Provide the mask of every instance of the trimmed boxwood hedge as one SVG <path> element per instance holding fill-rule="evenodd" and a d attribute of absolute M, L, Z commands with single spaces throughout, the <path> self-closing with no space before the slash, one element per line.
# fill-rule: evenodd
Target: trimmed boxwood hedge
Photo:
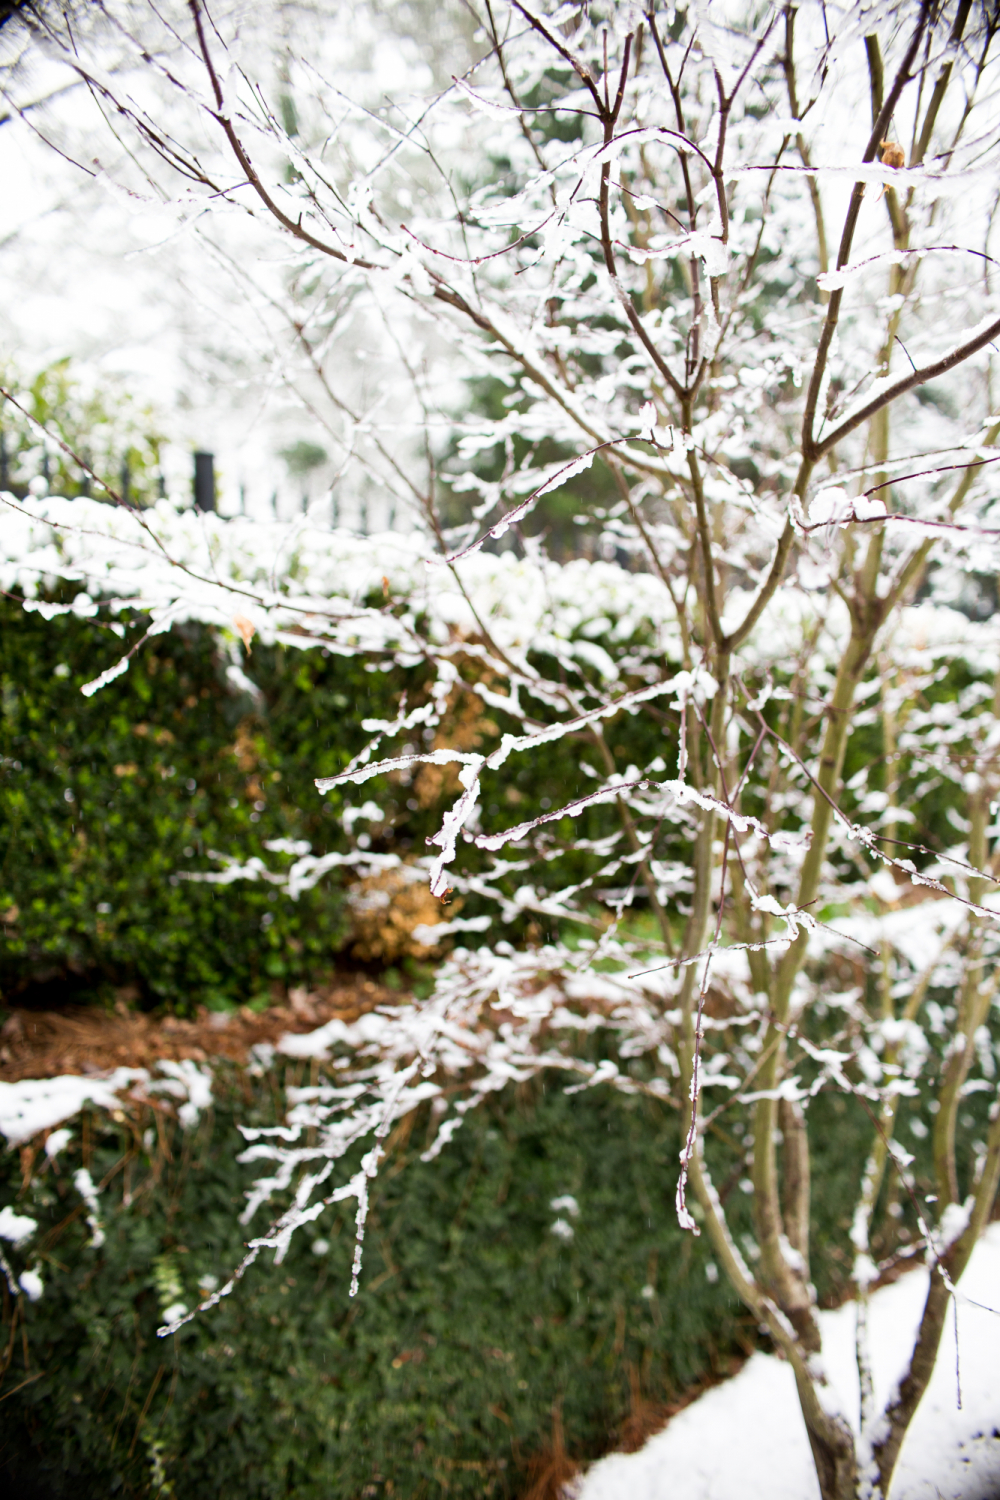
<path fill-rule="evenodd" d="M 0 602 L 0 756 L 0 985 L 7 996 L 48 981 L 65 1000 L 68 981 L 84 999 L 107 994 L 110 986 L 136 985 L 145 1004 L 166 1003 L 177 1010 L 266 996 L 272 981 L 315 982 L 329 969 L 346 933 L 341 891 L 329 880 L 292 903 L 265 885 L 243 881 L 223 887 L 178 880 L 178 871 L 219 868 L 206 856 L 209 849 L 278 863 L 263 847 L 268 838 L 308 838 L 316 852 L 343 845 L 337 794 L 321 799 L 311 778 L 340 769 L 364 741 L 361 718 L 393 708 L 388 679 L 351 660 L 258 647 L 250 665 L 263 690 L 259 700 L 231 685 L 228 652 L 214 633 L 200 626 L 180 626 L 142 647 L 128 673 L 88 700 L 78 689 L 122 654 L 124 643 L 92 621 L 63 616 L 47 622 L 9 599 Z"/>
<path fill-rule="evenodd" d="M 711 1279 L 711 1247 L 679 1230 L 672 1205 L 679 1137 L 676 1115 L 652 1100 L 596 1090 L 569 1099 L 559 1077 L 509 1090 L 473 1114 L 436 1162 L 420 1163 L 428 1121 L 417 1115 L 399 1129 L 376 1184 L 359 1297 L 347 1297 L 353 1240 L 352 1203 L 297 1236 L 282 1267 L 262 1258 L 228 1299 L 165 1342 L 154 1336 L 163 1306 L 181 1296 L 190 1306 L 200 1278 L 234 1266 L 251 1231 L 236 1221 L 254 1167 L 235 1163 L 242 1142 L 234 1121 L 271 1122 L 281 1096 L 276 1080 L 219 1070 L 215 1107 L 186 1137 L 168 1122 L 153 1130 L 149 1111 L 121 1123 L 91 1112 L 59 1170 L 6 1153 L 0 1159 L 0 1199 L 39 1219 L 39 1232 L 13 1261 L 37 1264 L 46 1284 L 40 1302 L 4 1303 L 3 1349 L 7 1350 L 0 1463 L 26 1483 L 31 1474 L 57 1497 L 164 1496 L 201 1500 L 238 1494 L 242 1500 L 357 1500 L 361 1496 L 518 1496 L 560 1425 L 570 1457 L 584 1461 L 612 1447 L 625 1425 L 728 1366 L 734 1353 L 751 1348 L 757 1333 L 722 1279 Z M 828 1162 L 816 1233 L 842 1243 L 847 1264 L 850 1173 L 842 1150 Z M 100 1199 L 107 1241 L 95 1251 L 70 1177 L 81 1161 L 81 1143 L 95 1181 L 111 1176 Z M 709 1150 L 742 1234 L 750 1228 L 738 1184 L 743 1168 L 725 1140 L 712 1136 Z M 552 1200 L 570 1193 L 579 1204 L 569 1240 L 554 1234 Z M 831 1136 L 865 1126 L 841 1115 Z"/>
<path fill-rule="evenodd" d="M 15 1206 L 39 1218 L 38 1246 L 46 1289 L 39 1303 L 21 1305 L 21 1328 L 6 1327 L 14 1352 L 2 1389 L 32 1381 L 9 1396 L 3 1428 L 7 1463 L 48 1475 L 56 1493 L 88 1496 L 176 1494 L 190 1500 L 227 1495 L 355 1500 L 360 1495 L 517 1495 L 533 1456 L 551 1441 L 554 1408 L 559 1412 L 568 1451 L 582 1459 L 607 1448 L 637 1395 L 663 1401 L 726 1364 L 752 1334 L 726 1288 L 706 1278 L 707 1248 L 678 1231 L 669 1188 L 678 1145 L 676 1119 L 657 1103 L 596 1093 L 568 1100 L 559 1080 L 508 1094 L 473 1116 L 437 1162 L 419 1162 L 428 1121 L 417 1117 L 399 1131 L 379 1180 L 367 1233 L 361 1293 L 352 1303 L 347 1294 L 353 1239 L 353 1204 L 296 1239 L 282 1267 L 259 1261 L 230 1299 L 165 1342 L 154 1336 L 163 1304 L 181 1293 L 190 1305 L 200 1276 L 224 1273 L 239 1257 L 246 1234 L 236 1219 L 253 1167 L 237 1165 L 236 1119 L 272 1120 L 275 1100 L 269 1081 L 241 1086 L 234 1072 L 214 1109 L 190 1135 L 150 1130 L 148 1112 L 132 1126 L 92 1113 L 83 1132 L 95 1181 L 119 1167 L 101 1198 L 107 1241 L 94 1251 L 70 1178 L 80 1161 L 79 1141 L 58 1174 L 35 1164 L 30 1187 Z M 580 1203 L 572 1240 L 556 1237 L 551 1200 L 569 1193 Z M 10 1202 L 21 1185 L 20 1165 L 9 1152 L 0 1164 L 0 1199 Z M 331 1245 L 323 1256 L 311 1248 L 320 1235 Z"/>
<path fill-rule="evenodd" d="M 243 666 L 260 693 L 256 697 L 232 683 L 230 645 L 205 626 L 183 624 L 143 645 L 126 673 L 88 700 L 78 689 L 115 661 L 149 623 L 137 617 L 122 640 L 96 620 L 66 614 L 47 621 L 8 597 L 0 602 L 0 988 L 6 998 L 49 984 L 54 998 L 110 999 L 115 987 L 134 986 L 143 1004 L 185 1010 L 265 999 L 274 983 L 320 983 L 348 942 L 342 887 L 332 875 L 294 903 L 262 883 L 200 884 L 178 879 L 180 871 L 220 869 L 208 850 L 278 865 L 265 840 L 306 839 L 317 854 L 348 847 L 338 816 L 344 796 L 317 794 L 313 778 L 338 772 L 367 741 L 363 719 L 395 717 L 402 692 L 419 702 L 425 669 L 373 671 L 363 659 L 255 643 Z M 513 759 L 487 781 L 483 818 L 486 830 L 532 814 L 589 788 L 578 743 L 568 738 L 528 763 Z M 387 816 L 372 848 L 421 855 L 456 787 L 438 771 L 408 786 L 383 779 L 353 793 L 356 803 L 373 794 Z M 608 732 L 622 769 L 666 749 L 663 730 L 641 716 L 621 715 Z M 482 744 L 510 726 L 474 712 L 475 699 L 461 698 L 448 731 Z M 540 866 L 536 879 L 561 885 L 582 875 L 589 856 L 569 853 L 557 864 Z M 586 839 L 604 836 L 616 825 L 614 807 L 589 809 L 575 831 Z M 490 937 L 541 936 L 529 915 Z M 467 847 L 463 859 L 489 860 Z M 470 899 L 465 915 L 481 909 Z"/>

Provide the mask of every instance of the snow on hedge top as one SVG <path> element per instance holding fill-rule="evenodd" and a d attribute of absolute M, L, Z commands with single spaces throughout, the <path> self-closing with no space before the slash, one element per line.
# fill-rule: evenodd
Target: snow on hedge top
<path fill-rule="evenodd" d="M 132 1083 L 148 1079 L 147 1070 L 121 1067 L 105 1078 L 66 1075 L 44 1080 L 28 1079 L 13 1083 L 0 1082 L 0 1131 L 11 1146 L 19 1145 L 41 1132 L 76 1116 L 87 1102 L 111 1110 L 120 1106 L 119 1094 Z"/>
<path fill-rule="evenodd" d="M 451 641 L 482 639 L 484 624 L 496 648 L 523 661 L 527 651 L 548 652 L 614 684 L 622 669 L 636 670 L 635 645 L 642 640 L 647 655 L 678 664 L 682 654 L 674 604 L 659 577 L 604 561 L 553 562 L 533 545 L 527 557 L 476 552 L 449 568 L 424 533 L 389 531 L 369 537 L 316 527 L 305 516 L 293 524 L 179 510 L 165 499 L 142 513 L 95 500 L 4 496 L 0 548 L 0 589 L 23 591 L 27 607 L 45 614 L 94 615 L 100 601 L 112 610 L 148 610 L 151 635 L 167 631 L 175 622 L 198 621 L 245 638 L 302 647 L 321 644 L 340 652 L 392 653 L 403 665 L 424 659 L 427 644 L 446 649 Z M 1000 670 L 997 636 L 988 622 L 975 622 L 945 605 L 926 603 L 902 611 L 894 639 L 911 666 L 939 656 L 964 657 L 977 672 Z M 825 629 L 817 649 L 827 655 L 849 627 L 846 615 L 826 592 L 802 588 L 792 573 L 772 600 L 740 655 L 744 666 L 766 667 L 784 659 L 800 637 L 804 619 L 822 611 Z M 53 605 L 41 597 L 59 581 L 80 584 L 72 604 Z M 90 686 L 92 690 L 125 669 L 121 662 Z M 750 593 L 736 601 L 740 618 L 750 602 Z"/>
<path fill-rule="evenodd" d="M 137 1099 L 156 1094 L 165 1094 L 180 1102 L 178 1117 L 185 1130 L 196 1124 L 202 1111 L 212 1105 L 211 1072 L 186 1059 L 178 1063 L 163 1059 L 156 1065 L 165 1078 L 152 1080 L 148 1069 L 119 1067 L 103 1077 L 66 1075 L 45 1079 L 24 1079 L 11 1083 L 0 1081 L 0 1132 L 11 1146 L 18 1146 L 39 1134 L 74 1118 L 88 1104 L 110 1111 L 120 1108 L 123 1093 L 129 1089 Z M 60 1140 L 55 1150 L 63 1149 L 66 1141 Z"/>
<path fill-rule="evenodd" d="M 19 1248 L 31 1238 L 37 1228 L 37 1221 L 28 1216 L 19 1214 L 9 1205 L 5 1205 L 0 1211 L 0 1238 Z"/>
<path fill-rule="evenodd" d="M 79 583 L 84 596 L 62 609 L 84 615 L 94 613 L 94 599 L 150 610 L 154 633 L 190 619 L 238 631 L 237 616 L 265 641 L 304 646 L 320 641 L 345 649 L 399 650 L 413 644 L 418 617 L 437 643 L 481 634 L 477 615 L 503 649 L 544 648 L 547 640 L 564 645 L 573 636 L 627 639 L 651 626 L 672 640 L 676 632 L 669 595 L 651 575 L 630 573 L 612 563 L 578 560 L 561 565 L 506 554 L 470 556 L 456 572 L 441 563 L 423 534 L 388 532 L 366 538 L 301 522 L 293 525 L 177 510 L 166 500 L 139 514 L 90 499 L 31 498 L 19 503 L 5 496 L 5 520 L 0 536 L 0 587 L 34 598 L 60 579 Z"/>

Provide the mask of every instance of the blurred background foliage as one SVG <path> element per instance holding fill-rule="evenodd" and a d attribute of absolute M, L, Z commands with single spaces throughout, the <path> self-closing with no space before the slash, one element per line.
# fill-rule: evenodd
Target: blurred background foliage
<path fill-rule="evenodd" d="M 0 488 L 23 498 L 31 486 L 69 497 L 103 494 L 99 479 L 134 504 L 147 505 L 164 493 L 160 454 L 164 441 L 154 410 L 135 401 L 127 390 L 111 382 L 83 381 L 66 358 L 42 368 L 29 377 L 9 363 L 0 363 L 0 385 L 14 394 L 19 405 L 0 399 Z"/>
<path fill-rule="evenodd" d="M 645 557 L 637 558 L 623 545 L 626 539 L 613 520 L 628 510 L 607 466 L 597 463 L 538 500 L 528 515 L 500 540 L 488 539 L 483 550 L 494 553 L 524 547 L 526 540 L 543 543 L 548 556 L 560 562 L 576 557 L 615 559 L 624 566 L 645 565 Z M 548 436 L 529 442 L 516 433 L 503 444 L 494 444 L 465 457 L 462 440 L 450 442 L 445 455 L 440 511 L 441 522 L 446 528 L 468 526 L 482 501 L 476 485 L 496 485 L 521 469 L 570 463 L 579 456 L 577 450 Z M 512 410 L 526 410 L 531 405 L 522 374 L 511 374 L 508 385 L 496 379 L 478 379 L 469 383 L 468 419 L 474 424 L 478 415 L 498 422 Z M 499 509 L 484 513 L 475 533 L 499 519 Z M 521 498 L 531 492 L 524 487 Z"/>

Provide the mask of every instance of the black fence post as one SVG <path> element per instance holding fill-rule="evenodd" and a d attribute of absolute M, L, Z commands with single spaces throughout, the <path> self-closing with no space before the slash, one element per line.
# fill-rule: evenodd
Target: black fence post
<path fill-rule="evenodd" d="M 5 432 L 0 428 L 0 490 L 9 490 L 9 466 Z"/>
<path fill-rule="evenodd" d="M 194 457 L 194 500 L 196 509 L 203 512 L 214 512 L 216 508 L 216 490 L 214 468 L 214 454 L 207 452 L 195 452 Z"/>
<path fill-rule="evenodd" d="M 127 458 L 122 460 L 120 475 L 120 492 L 122 501 L 127 505 L 131 503 L 131 477 L 130 470 Z"/>

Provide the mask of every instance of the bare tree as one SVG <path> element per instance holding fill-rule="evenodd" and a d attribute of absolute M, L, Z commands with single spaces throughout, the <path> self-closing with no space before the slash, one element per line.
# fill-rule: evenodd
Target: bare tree
<path fill-rule="evenodd" d="M 516 952 L 499 944 L 454 956 L 429 1001 L 304 1045 L 353 1047 L 340 1072 L 354 1087 L 310 1091 L 289 1120 L 301 1139 L 260 1139 L 248 1155 L 278 1163 L 253 1193 L 248 1214 L 286 1188 L 294 1202 L 252 1246 L 246 1264 L 340 1198 L 358 1198 L 357 1281 L 368 1187 L 393 1120 L 431 1097 L 441 1103 L 439 1149 L 474 1102 L 508 1079 L 554 1067 L 674 1103 L 685 1125 L 676 1201 L 681 1224 L 707 1236 L 731 1285 L 792 1366 L 824 1500 L 887 1494 L 902 1443 L 931 1375 L 951 1299 L 996 1198 L 1000 1161 L 997 1100 L 980 1139 L 959 1126 L 963 1099 L 995 1090 L 990 1018 L 995 990 L 999 667 L 995 639 L 955 612 L 971 576 L 997 572 L 993 361 L 1000 325 L 990 245 L 997 136 L 992 11 L 969 4 L 770 8 L 718 3 L 673 11 L 567 4 L 548 15 L 519 1 L 475 10 L 479 61 L 418 106 L 355 106 L 301 45 L 288 47 L 281 76 L 258 77 L 237 17 L 186 7 L 96 5 L 78 25 L 44 10 L 28 20 L 41 46 L 84 82 L 124 144 L 123 182 L 164 202 L 238 211 L 250 228 L 211 246 L 253 284 L 245 249 L 276 233 L 296 257 L 285 286 L 267 293 L 298 361 L 287 373 L 356 473 L 415 507 L 432 574 L 397 586 L 386 563 L 384 606 L 324 575 L 354 606 L 324 601 L 319 566 L 292 590 L 253 582 L 219 531 L 210 557 L 155 518 L 120 518 L 130 544 L 166 559 L 146 597 L 164 611 L 194 587 L 239 594 L 263 630 L 297 624 L 298 638 L 434 667 L 435 689 L 384 726 L 339 783 L 458 765 L 462 789 L 432 842 L 431 891 L 492 903 L 504 919 L 528 910 L 585 935 Z M 811 1100 L 834 1089 L 859 1100 L 872 1122 L 853 1226 L 862 1425 L 856 1432 L 826 1381 L 810 1266 Z M 901 1199 L 932 1273 L 919 1333 L 901 1381 L 877 1407 L 865 1327 L 876 1228 Z M 535 633 L 520 628 L 513 572 L 482 552 L 525 523 L 546 494 L 595 482 L 605 540 L 633 570 L 572 562 L 558 570 L 529 536 L 518 575 Z M 510 756 L 539 756 L 569 736 L 592 789 L 515 825 L 483 830 L 482 790 Z M 386 412 L 358 409 L 337 373 L 335 328 L 348 304 L 407 381 L 425 451 L 401 452 Z M 739 1120 L 752 1175 L 755 1237 L 741 1240 L 716 1186 L 706 1143 L 720 1112 Z M 381 741 L 433 734 L 455 692 L 475 700 L 505 728 L 492 751 L 440 744 L 379 755 Z M 902 1106 L 932 1111 L 934 1192 L 924 1196 L 895 1132 Z M 650 719 L 663 749 L 642 766 L 618 766 L 611 729 L 626 714 Z M 487 378 L 505 393 L 500 416 L 462 408 L 462 382 Z M 333 1191 L 324 1187 L 347 1148 L 373 1133 L 361 1172 Z M 332 865 L 303 854 L 273 879 L 293 893 Z M 952 846 L 926 830 L 934 787 L 962 831 Z M 565 831 L 594 807 L 612 808 L 618 827 L 596 840 Z M 579 1043 L 597 1025 L 617 1039 L 619 1061 L 593 1063 Z M 845 778 L 854 731 L 864 726 L 881 748 Z M 641 936 L 630 916 L 637 901 L 653 915 L 656 937 Z M 336 37 L 347 15 L 330 11 L 319 30 Z M 261 876 L 232 862 L 216 879 Z M 940 688 L 958 661 L 963 682 Z"/>

